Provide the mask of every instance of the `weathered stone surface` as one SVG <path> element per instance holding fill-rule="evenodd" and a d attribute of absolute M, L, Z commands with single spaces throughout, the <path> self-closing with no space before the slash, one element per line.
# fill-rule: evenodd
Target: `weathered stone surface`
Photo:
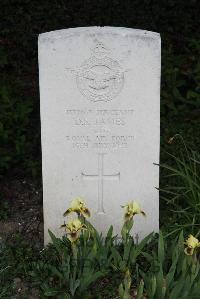
<path fill-rule="evenodd" d="M 132 200 L 138 201 L 147 214 L 146 218 L 136 215 L 134 232 L 141 237 L 153 231 L 157 231 L 159 226 L 159 201 L 158 192 L 155 188 L 159 183 L 159 168 L 152 163 L 159 163 L 160 113 L 160 38 L 159 34 L 147 31 L 123 28 L 103 27 L 90 27 L 63 30 L 40 34 L 39 39 L 39 59 L 41 111 L 43 173 L 43 189 L 45 236 L 46 243 L 49 239 L 47 231 L 48 227 L 56 234 L 61 235 L 59 227 L 63 220 L 63 213 L 69 204 L 70 200 L 77 196 L 84 197 L 92 211 L 92 221 L 98 229 L 104 232 L 113 223 L 116 234 L 120 232 L 123 219 L 123 212 L 120 206 Z"/>

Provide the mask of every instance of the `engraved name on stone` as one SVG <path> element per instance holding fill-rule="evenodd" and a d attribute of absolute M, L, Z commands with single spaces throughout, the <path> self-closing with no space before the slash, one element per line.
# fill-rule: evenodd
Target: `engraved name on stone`
<path fill-rule="evenodd" d="M 134 115 L 134 109 L 115 109 L 111 110 L 107 109 L 88 109 L 83 110 L 75 109 L 66 109 L 65 111 L 67 119 L 70 123 L 70 125 L 79 126 L 85 128 L 89 127 L 94 128 L 95 126 L 102 128 L 99 130 L 92 130 L 91 135 L 83 134 L 83 131 L 81 135 L 67 135 L 66 138 L 68 142 L 73 148 L 78 149 L 107 149 L 127 149 L 134 139 L 134 135 L 128 135 L 121 133 L 121 135 L 117 135 L 108 128 L 110 126 L 118 127 L 122 127 L 126 126 Z"/>
<path fill-rule="evenodd" d="M 127 110 L 108 110 L 104 109 L 100 110 L 74 110 L 66 109 L 66 115 L 69 119 L 73 120 L 74 125 L 87 126 L 98 124 L 102 125 L 103 124 L 111 124 L 120 125 L 122 126 L 126 124 L 129 119 L 133 116 L 134 111 L 133 109 Z"/>

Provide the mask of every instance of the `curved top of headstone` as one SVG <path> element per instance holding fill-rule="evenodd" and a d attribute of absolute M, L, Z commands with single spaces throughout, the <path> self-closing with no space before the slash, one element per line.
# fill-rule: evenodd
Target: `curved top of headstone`
<path fill-rule="evenodd" d="M 132 35 L 145 38 L 158 39 L 160 39 L 160 35 L 159 33 L 145 30 L 128 28 L 122 27 L 115 27 L 107 26 L 103 27 L 99 26 L 93 26 L 89 27 L 80 27 L 65 29 L 52 31 L 40 34 L 39 35 L 39 42 L 42 42 L 46 40 L 52 41 L 50 40 L 60 39 L 71 36 L 73 36 L 85 33 L 92 34 L 97 33 L 97 34 L 101 33 L 108 34 L 120 34 L 125 36 Z"/>

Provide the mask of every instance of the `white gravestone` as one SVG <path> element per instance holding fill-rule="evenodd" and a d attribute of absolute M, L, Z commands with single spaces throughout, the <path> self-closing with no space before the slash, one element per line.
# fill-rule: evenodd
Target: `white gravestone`
<path fill-rule="evenodd" d="M 132 200 L 137 200 L 148 217 L 135 216 L 134 234 L 138 234 L 140 238 L 153 231 L 159 231 L 159 195 L 155 187 L 159 186 L 159 168 L 153 164 L 159 162 L 160 114 L 160 37 L 158 33 L 125 28 L 101 27 L 87 27 L 62 30 L 40 34 L 39 39 L 39 67 L 41 110 L 42 148 L 44 216 L 45 243 L 49 242 L 48 228 L 59 236 L 63 233 L 59 227 L 64 222 L 63 214 L 72 199 L 78 196 L 84 197 L 92 213 L 91 221 L 99 231 L 105 232 L 112 223 L 115 233 L 120 233 L 124 212 L 120 206 Z"/>

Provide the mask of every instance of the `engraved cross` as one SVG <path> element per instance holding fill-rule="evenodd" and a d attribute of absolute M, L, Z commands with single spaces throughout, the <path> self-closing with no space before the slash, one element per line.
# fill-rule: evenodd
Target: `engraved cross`
<path fill-rule="evenodd" d="M 96 174 L 85 174 L 83 171 L 81 174 L 83 179 L 93 180 L 93 179 L 98 181 L 98 209 L 97 213 L 99 214 L 103 214 L 105 213 L 104 208 L 104 203 L 103 199 L 104 195 L 104 180 L 119 180 L 120 178 L 120 172 L 112 174 L 104 174 L 104 153 L 99 153 L 98 156 L 98 173 Z"/>

